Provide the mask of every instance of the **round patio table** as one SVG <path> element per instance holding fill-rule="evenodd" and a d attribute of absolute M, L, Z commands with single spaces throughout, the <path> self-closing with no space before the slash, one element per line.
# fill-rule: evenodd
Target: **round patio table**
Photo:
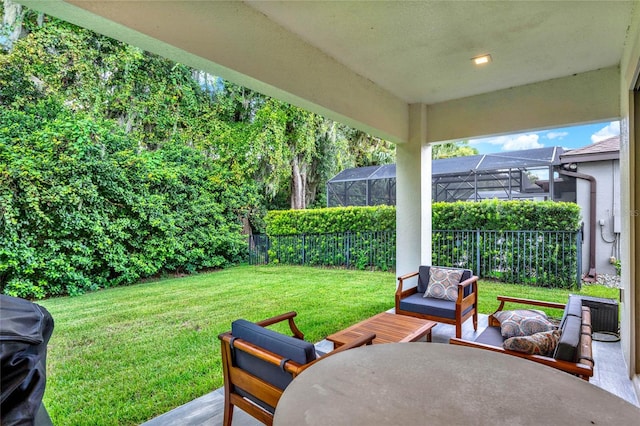
<path fill-rule="evenodd" d="M 640 408 L 583 380 L 561 371 L 530 361 L 481 349 L 434 343 L 394 343 L 356 348 L 327 358 L 313 365 L 292 381 L 283 394 L 275 410 L 274 425 L 282 426 L 319 425 L 531 425 L 631 425 L 640 423 Z"/>

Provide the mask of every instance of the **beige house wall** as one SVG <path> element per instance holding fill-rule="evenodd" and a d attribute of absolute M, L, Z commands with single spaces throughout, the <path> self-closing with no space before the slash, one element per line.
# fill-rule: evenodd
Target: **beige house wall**
<path fill-rule="evenodd" d="M 635 8 L 623 55 L 620 68 L 621 73 L 620 84 L 621 146 L 620 156 L 621 178 L 622 246 L 622 283 L 623 289 L 621 307 L 622 314 L 621 331 L 623 353 L 628 364 L 629 374 L 636 388 L 636 393 L 640 395 L 640 342 L 638 338 L 640 327 L 640 270 L 637 266 L 640 260 L 639 255 L 640 227 L 637 222 L 640 212 L 640 152 L 637 147 L 640 142 L 640 94 L 637 90 L 638 86 L 638 75 L 640 71 L 640 8 Z"/>

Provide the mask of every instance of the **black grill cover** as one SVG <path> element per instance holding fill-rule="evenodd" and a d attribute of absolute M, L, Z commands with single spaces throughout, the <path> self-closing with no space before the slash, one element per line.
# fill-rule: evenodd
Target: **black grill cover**
<path fill-rule="evenodd" d="M 0 422 L 1 426 L 26 425 L 34 425 L 36 421 L 36 416 L 41 405 L 46 383 L 46 362 L 47 344 L 53 331 L 54 323 L 52 317 L 46 309 L 29 301 L 0 294 L 0 369 L 1 373 L 0 404 Z"/>

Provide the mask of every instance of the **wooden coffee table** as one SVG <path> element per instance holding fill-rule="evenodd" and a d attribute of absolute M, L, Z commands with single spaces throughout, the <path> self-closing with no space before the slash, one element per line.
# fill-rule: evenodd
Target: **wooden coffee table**
<path fill-rule="evenodd" d="M 383 312 L 327 337 L 328 340 L 334 343 L 334 347 L 336 348 L 360 336 L 364 333 L 371 332 L 376 334 L 376 338 L 373 341 L 374 344 L 387 343 L 410 342 L 415 342 L 426 336 L 426 341 L 431 342 L 431 330 L 437 324 L 436 322 L 403 315 L 399 315 Z"/>

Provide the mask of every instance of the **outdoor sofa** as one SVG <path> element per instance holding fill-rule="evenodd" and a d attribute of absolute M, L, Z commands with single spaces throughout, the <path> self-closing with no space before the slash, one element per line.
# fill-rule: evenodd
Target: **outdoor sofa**
<path fill-rule="evenodd" d="M 489 350 L 523 358 L 536 362 L 570 373 L 588 381 L 593 376 L 594 362 L 592 356 L 591 315 L 589 307 L 583 306 L 580 296 L 570 295 L 566 304 L 548 302 L 499 296 L 500 306 L 488 319 L 489 325 L 474 341 L 465 340 L 458 338 L 451 338 L 449 343 Z M 543 307 L 564 309 L 563 315 L 558 327 L 559 337 L 552 353 L 545 355 L 517 351 L 504 348 L 504 343 L 507 339 L 501 334 L 501 324 L 495 317 L 504 310 L 505 303 L 512 303 L 534 307 Z"/>

